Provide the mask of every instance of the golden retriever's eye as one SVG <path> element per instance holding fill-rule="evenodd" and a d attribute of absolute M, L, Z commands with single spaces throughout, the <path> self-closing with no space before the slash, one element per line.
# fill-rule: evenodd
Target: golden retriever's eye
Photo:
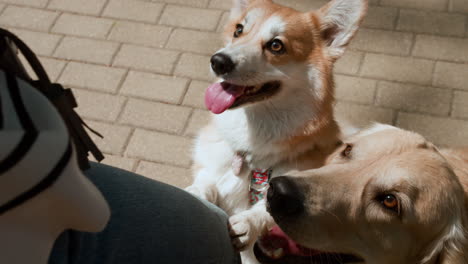
<path fill-rule="evenodd" d="M 236 27 L 236 29 L 234 33 L 234 38 L 238 38 L 243 32 L 244 26 L 241 24 L 237 24 Z"/>
<path fill-rule="evenodd" d="M 273 39 L 275 40 L 270 41 L 267 45 L 268 50 L 275 54 L 282 54 L 285 52 L 285 48 L 283 43 L 282 41 L 278 39 Z"/>
<path fill-rule="evenodd" d="M 346 144 L 346 146 L 344 150 L 342 151 L 341 156 L 347 158 L 351 156 L 352 148 L 353 150 L 353 145 L 349 144 Z"/>
<path fill-rule="evenodd" d="M 395 212 L 399 215 L 400 215 L 400 203 L 398 199 L 392 194 L 386 194 L 381 196 L 380 195 L 379 201 L 380 199 L 381 204 L 387 209 L 391 210 Z"/>

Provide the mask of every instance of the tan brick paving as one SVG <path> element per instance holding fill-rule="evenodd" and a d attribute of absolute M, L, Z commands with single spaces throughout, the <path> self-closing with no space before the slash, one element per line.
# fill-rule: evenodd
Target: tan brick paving
<path fill-rule="evenodd" d="M 468 120 L 468 103 L 467 105 L 468 99 L 468 92 L 458 91 L 456 91 L 454 95 L 454 99 L 452 111 L 452 116 L 456 118 L 467 118 Z"/>
<path fill-rule="evenodd" d="M 51 11 L 31 8 L 27 7 L 22 7 L 10 5 L 11 6 L 7 6 L 0 17 L 0 25 L 3 25 L 16 27 L 34 30 L 47 31 L 51 26 L 59 14 L 58 12 Z"/>
<path fill-rule="evenodd" d="M 151 22 L 153 23 L 157 21 L 163 9 L 164 5 L 160 3 L 152 3 L 143 1 L 125 0 L 109 0 L 108 4 L 103 13 L 103 16 L 112 18 L 134 20 L 138 21 Z"/>
<path fill-rule="evenodd" d="M 208 55 L 214 54 L 219 48 L 222 44 L 221 39 L 218 33 L 213 33 L 203 32 L 192 30 L 180 29 L 176 29 L 173 33 L 166 46 L 167 48 L 171 49 L 184 51 L 189 52 L 193 52 L 202 53 Z"/>
<path fill-rule="evenodd" d="M 380 3 L 382 5 L 386 5 L 406 8 L 427 9 L 432 10 L 443 11 L 447 9 L 447 4 L 449 0 L 381 0 Z"/>
<path fill-rule="evenodd" d="M 405 33 L 382 30 L 368 29 L 361 29 L 358 33 L 355 40 L 350 44 L 350 48 L 355 50 L 375 52 L 382 53 L 398 55 L 409 55 L 413 40 L 413 35 L 409 33 Z"/>
<path fill-rule="evenodd" d="M 128 145 L 126 153 L 129 157 L 168 164 L 172 165 L 185 167 L 188 168 L 191 163 L 190 153 L 191 153 L 192 140 L 185 137 L 166 134 L 165 133 L 146 131 L 148 130 L 137 129 L 133 135 Z"/>
<path fill-rule="evenodd" d="M 174 66 L 173 65 L 176 60 L 178 56 L 178 52 L 171 51 L 167 50 L 159 50 L 146 47 L 124 44 L 117 55 L 114 62 L 114 66 L 126 67 L 139 70 L 143 70 L 156 72 L 166 74 L 170 74 Z"/>
<path fill-rule="evenodd" d="M 172 133 L 180 134 L 182 131 L 187 121 L 191 111 L 189 108 L 185 108 L 172 105 L 135 99 L 130 99 L 126 105 L 119 122 L 127 125 Z"/>
<path fill-rule="evenodd" d="M 95 0 L 91 1 L 85 0 L 72 0 L 74 1 L 66 0 L 50 0 L 50 1 L 47 7 L 50 9 L 54 9 L 76 13 L 95 15 L 100 14 L 102 9 L 108 0 Z"/>
<path fill-rule="evenodd" d="M 122 86 L 121 93 L 128 96 L 150 100 L 154 100 L 168 103 L 177 104 L 182 100 L 188 83 L 188 79 L 170 76 L 158 75 L 159 74 L 146 73 L 131 71 L 128 75 Z"/>
<path fill-rule="evenodd" d="M 376 99 L 376 104 L 385 107 L 407 111 L 413 111 L 445 116 L 449 114 L 452 96 L 451 92 L 446 89 L 427 87 L 397 83 L 383 82 L 379 82 L 378 91 Z"/>
<path fill-rule="evenodd" d="M 197 108 L 203 108 L 203 110 L 205 106 L 204 103 L 204 93 L 206 89 L 210 84 L 211 83 L 194 80 L 195 81 L 192 81 L 190 85 L 183 101 L 183 105 L 185 105 Z"/>
<path fill-rule="evenodd" d="M 79 106 L 77 110 L 83 117 L 88 118 L 99 120 L 108 121 L 112 122 L 116 120 L 124 105 L 126 99 L 122 96 L 108 94 L 95 92 L 79 89 L 75 89 L 74 92 Z"/>
<path fill-rule="evenodd" d="M 407 129 L 420 132 L 428 139 L 445 146 L 464 146 L 468 145 L 468 139 L 467 135 L 468 127 L 468 121 L 449 119 L 418 114 L 404 113 L 400 113 L 397 123 L 398 126 Z"/>
<path fill-rule="evenodd" d="M 40 7 L 45 7 L 47 4 L 48 0 L 3 0 L 1 1 L 5 3 L 18 4 L 27 6 Z"/>
<path fill-rule="evenodd" d="M 51 56 L 57 46 L 59 42 L 63 37 L 59 35 L 33 31 L 14 28 L 10 30 L 19 37 L 26 43 L 31 46 L 31 49 L 38 55 Z"/>
<path fill-rule="evenodd" d="M 125 126 L 86 120 L 87 124 L 91 126 L 102 134 L 105 135 L 103 139 L 93 134 L 90 134 L 94 141 L 103 152 L 107 154 L 121 155 L 125 149 L 126 144 L 131 134 L 132 128 Z"/>
<path fill-rule="evenodd" d="M 193 113 L 186 130 L 184 135 L 191 136 L 196 136 L 197 132 L 205 125 L 209 123 L 211 116 L 208 111 L 204 110 L 200 110 L 198 109 L 193 111 Z"/>
<path fill-rule="evenodd" d="M 394 28 L 399 10 L 397 8 L 391 7 L 374 6 L 370 6 L 368 12 L 369 12 L 366 18 L 364 19 L 363 24 L 364 27 L 373 28 L 384 29 L 388 29 L 390 30 Z"/>
<path fill-rule="evenodd" d="M 413 55 L 420 57 L 428 58 L 438 60 L 445 60 L 459 62 L 468 62 L 468 39 L 458 38 L 450 38 L 435 36 L 420 35 L 416 37 L 416 41 L 413 53 Z"/>
<path fill-rule="evenodd" d="M 124 69 L 112 68 L 104 66 L 96 65 L 74 62 L 70 62 L 66 67 L 59 80 L 59 82 L 65 85 L 76 87 L 93 89 L 104 92 L 115 93 L 119 87 L 124 75 L 126 72 Z"/>
<path fill-rule="evenodd" d="M 453 12 L 468 13 L 468 2 L 464 0 L 452 0 L 450 1 L 449 10 Z"/>
<path fill-rule="evenodd" d="M 107 156 L 105 163 L 140 173 L 145 176 L 183 187 L 190 183 L 190 156 L 193 138 L 210 117 L 203 104 L 204 91 L 213 79 L 209 69 L 210 55 L 222 46 L 219 34 L 229 16 L 230 0 L 0 0 L 0 26 L 13 30 L 38 53 L 52 79 L 74 88 L 80 106 L 78 112 L 95 128 L 105 135 L 105 139 L 94 138 Z M 335 64 L 336 82 L 336 114 L 339 120 L 345 119 L 358 126 L 365 126 L 374 121 L 389 123 L 420 132 L 436 143 L 444 145 L 468 144 L 468 0 L 371 0 L 369 12 L 357 37 L 342 59 Z M 327 0 L 278 0 L 284 4 L 307 11 L 320 7 Z"/>
<path fill-rule="evenodd" d="M 111 61 L 113 56 L 119 47 L 118 43 L 104 41 L 84 38 L 70 37 L 66 36 L 62 41 L 56 50 L 54 54 L 55 57 L 70 60 L 74 60 L 86 62 L 105 64 L 108 65 Z"/>
<path fill-rule="evenodd" d="M 365 56 L 361 71 L 363 76 L 368 77 L 394 81 L 419 83 L 422 84 L 430 84 L 432 78 L 432 74 L 434 66 L 434 61 L 404 57 L 391 56 L 378 54 L 370 54 L 370 53 Z"/>
<path fill-rule="evenodd" d="M 368 79 L 354 77 L 342 75 L 335 75 L 335 82 L 336 86 L 335 95 L 338 100 L 348 101 L 367 104 L 372 104 L 374 100 L 376 89 L 377 81 Z"/>
<path fill-rule="evenodd" d="M 442 62 L 437 62 L 434 74 L 434 84 L 435 86 L 460 89 L 464 90 L 468 90 L 468 64 L 462 64 Z"/>
<path fill-rule="evenodd" d="M 465 22 L 466 16 L 461 14 L 445 13 L 433 12 L 414 10 L 401 10 L 397 28 L 398 30 L 441 35 L 460 36 L 464 36 L 465 32 Z"/>
<path fill-rule="evenodd" d="M 156 47 L 163 48 L 171 32 L 171 28 L 165 26 L 151 25 L 146 24 L 123 21 L 114 22 L 114 26 L 108 38 L 110 40 L 127 43 L 138 44 Z"/>
<path fill-rule="evenodd" d="M 107 35 L 111 28 L 114 22 L 113 20 L 80 15 L 72 14 L 65 13 L 60 16 L 53 27 L 51 31 L 55 33 L 70 35 L 80 36 L 94 38 L 100 38 L 104 39 Z"/>
<path fill-rule="evenodd" d="M 160 21 L 163 24 L 173 26 L 183 27 L 204 30 L 215 30 L 221 16 L 222 12 L 217 10 L 211 10 L 170 5 L 165 8 L 165 9 Z"/>

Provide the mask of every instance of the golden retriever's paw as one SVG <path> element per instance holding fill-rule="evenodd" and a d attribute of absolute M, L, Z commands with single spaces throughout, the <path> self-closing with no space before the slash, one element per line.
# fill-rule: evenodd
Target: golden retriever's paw
<path fill-rule="evenodd" d="M 246 248 L 254 243 L 258 235 L 254 228 L 249 220 L 249 218 L 243 215 L 234 215 L 229 218 L 229 231 L 233 245 L 238 251 L 242 251 L 246 249 Z"/>

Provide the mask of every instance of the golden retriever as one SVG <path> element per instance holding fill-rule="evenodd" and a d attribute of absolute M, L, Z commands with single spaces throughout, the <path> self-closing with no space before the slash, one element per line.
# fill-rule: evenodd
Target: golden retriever
<path fill-rule="evenodd" d="M 309 261 L 314 258 L 319 261 L 311 263 L 349 263 L 337 259 L 342 258 L 354 262 L 359 259 L 366 264 L 468 264 L 467 222 L 468 212 L 468 149 L 439 149 L 418 134 L 386 125 L 376 125 L 351 137 L 327 159 L 325 166 L 319 169 L 290 173 L 286 176 L 276 178 L 271 181 L 267 199 L 269 211 L 281 229 L 275 233 L 276 239 L 280 238 L 285 233 L 297 243 L 296 252 L 303 252 L 308 248 Z M 271 239 L 265 238 L 260 243 L 263 252 L 277 250 L 271 248 Z M 289 244 L 280 249 L 284 256 L 296 246 Z M 278 259 L 277 263 L 288 263 Z"/>

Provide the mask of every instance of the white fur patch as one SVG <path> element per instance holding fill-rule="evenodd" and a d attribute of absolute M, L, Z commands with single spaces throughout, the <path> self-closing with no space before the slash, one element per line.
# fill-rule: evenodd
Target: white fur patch
<path fill-rule="evenodd" d="M 280 16 L 273 16 L 269 18 L 263 23 L 263 24 L 259 34 L 264 41 L 268 41 L 277 36 L 280 35 L 285 32 L 286 26 L 287 25 Z"/>
<path fill-rule="evenodd" d="M 255 8 L 255 9 L 250 10 L 246 15 L 242 23 L 244 27 L 244 31 L 247 32 L 249 32 L 255 25 L 265 14 L 264 10 L 263 10 L 259 8 Z"/>
<path fill-rule="evenodd" d="M 398 130 L 398 128 L 390 125 L 378 123 L 375 123 L 375 124 L 359 133 L 359 136 L 367 136 L 375 133 L 380 132 L 385 130 L 394 129 Z"/>

